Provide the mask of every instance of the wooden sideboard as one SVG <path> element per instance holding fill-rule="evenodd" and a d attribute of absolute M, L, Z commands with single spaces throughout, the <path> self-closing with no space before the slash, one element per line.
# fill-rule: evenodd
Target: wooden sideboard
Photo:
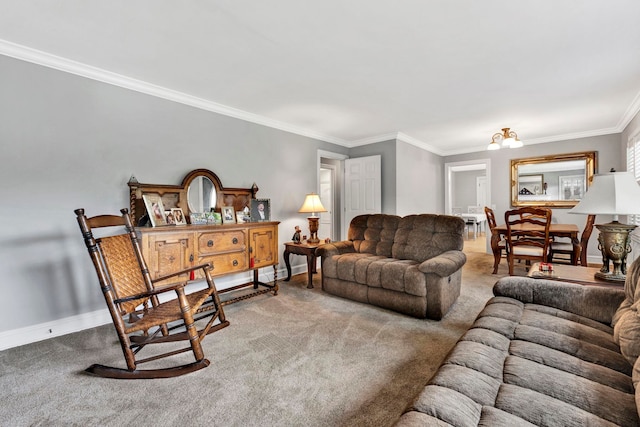
<path fill-rule="evenodd" d="M 253 282 L 219 290 L 221 294 L 231 291 L 253 286 L 254 292 L 230 299 L 222 298 L 226 304 L 273 291 L 275 296 L 278 290 L 277 279 L 278 250 L 278 222 L 262 222 L 226 225 L 192 225 L 168 227 L 142 227 L 137 229 L 140 234 L 143 256 L 147 262 L 151 277 L 155 278 L 175 272 L 190 266 L 208 263 L 212 265 L 213 277 L 253 270 Z M 273 266 L 274 281 L 270 284 L 258 281 L 258 268 Z M 198 276 L 192 277 L 176 277 L 176 281 L 203 279 Z"/>
<path fill-rule="evenodd" d="M 278 232 L 279 221 L 234 223 L 233 224 L 207 225 L 175 225 L 156 227 L 137 227 L 145 260 L 153 278 L 173 273 L 187 267 L 208 263 L 212 265 L 212 276 L 216 276 L 253 271 L 253 280 L 247 283 L 220 290 L 219 294 L 252 287 L 253 291 L 240 293 L 234 297 L 222 297 L 224 305 L 269 292 L 277 296 Z M 242 210 L 250 201 L 258 190 L 256 185 L 247 189 L 237 188 L 225 189 L 218 178 L 213 172 L 203 169 L 198 169 L 187 174 L 181 185 L 169 185 L 141 184 L 135 180 L 129 181 L 131 212 L 134 221 L 138 221 L 146 212 L 141 200 L 144 193 L 160 194 L 166 207 L 181 207 L 188 218 L 192 205 L 189 197 L 191 184 L 196 179 L 204 177 L 210 181 L 214 196 L 215 205 L 205 207 L 218 211 L 224 206 L 233 206 L 235 210 Z M 273 283 L 259 282 L 259 268 L 273 266 Z M 175 282 L 202 279 L 197 276 L 191 277 L 176 277 Z"/>

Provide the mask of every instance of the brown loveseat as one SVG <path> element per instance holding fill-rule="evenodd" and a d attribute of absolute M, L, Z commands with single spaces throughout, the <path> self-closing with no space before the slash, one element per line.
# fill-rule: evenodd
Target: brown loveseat
<path fill-rule="evenodd" d="M 381 214 L 356 216 L 351 222 L 348 234 L 348 240 L 324 245 L 316 253 L 322 258 L 322 289 L 328 293 L 393 310 L 419 318 L 441 319 L 457 299 L 460 293 L 462 267 L 466 261 L 466 255 L 462 252 L 465 223 L 460 217 L 430 214 L 414 215 L 403 217 Z"/>
<path fill-rule="evenodd" d="M 494 286 L 495 297 L 488 302 L 470 330 L 462 337 L 406 413 L 398 421 L 397 426 L 614 426 L 636 426 L 640 424 L 637 408 L 640 398 L 640 360 L 640 318 L 638 310 L 640 303 L 640 259 L 637 259 L 628 272 L 625 288 L 598 287 L 519 277 L 501 278 Z"/>

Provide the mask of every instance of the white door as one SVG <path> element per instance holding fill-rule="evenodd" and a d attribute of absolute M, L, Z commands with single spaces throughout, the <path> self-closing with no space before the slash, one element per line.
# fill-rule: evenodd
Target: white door
<path fill-rule="evenodd" d="M 334 215 L 334 206 L 335 196 L 334 192 L 335 186 L 335 166 L 323 164 L 320 170 L 320 189 L 319 196 L 327 212 L 320 213 L 318 236 L 321 239 L 329 237 L 330 239 L 335 240 L 333 233 Z"/>
<path fill-rule="evenodd" d="M 375 156 L 345 159 L 345 224 L 347 228 L 353 218 L 358 215 L 381 213 L 381 155 Z"/>
<path fill-rule="evenodd" d="M 486 176 L 478 176 L 476 179 L 476 189 L 477 193 L 476 196 L 477 202 L 476 206 L 483 208 L 487 205 L 487 181 Z"/>

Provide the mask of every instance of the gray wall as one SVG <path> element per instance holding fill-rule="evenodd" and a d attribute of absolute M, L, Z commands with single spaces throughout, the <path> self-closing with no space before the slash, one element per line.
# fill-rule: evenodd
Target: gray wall
<path fill-rule="evenodd" d="M 452 173 L 452 190 L 452 207 L 458 207 L 462 209 L 462 212 L 467 212 L 469 206 L 476 206 L 477 200 L 477 178 L 486 175 L 486 170 L 473 170 L 471 171 L 459 171 Z"/>
<path fill-rule="evenodd" d="M 396 214 L 403 216 L 416 213 L 444 213 L 444 165 L 442 157 L 417 147 L 401 141 L 397 141 L 396 148 L 396 196 Z"/>
<path fill-rule="evenodd" d="M 73 210 L 82 207 L 91 215 L 117 212 L 129 203 L 127 182 L 132 174 L 142 183 L 179 184 L 186 173 L 194 168 L 206 168 L 215 172 L 226 187 L 250 187 L 255 181 L 260 189 L 258 196 L 271 199 L 272 217 L 281 221 L 280 242 L 288 241 L 296 224 L 301 224 L 304 219 L 297 211 L 305 194 L 317 190 L 317 149 L 347 154 L 346 148 L 220 115 L 6 57 L 0 55 L 0 105 L 2 153 L 0 157 L 0 174 L 3 184 L 0 188 L 0 275 L 3 279 L 0 285 L 0 332 L 103 309 L 104 305 L 94 272 L 80 235 Z M 272 269 L 263 269 L 264 279 L 272 279 Z M 302 257 L 292 257 L 293 264 L 304 264 Z"/>

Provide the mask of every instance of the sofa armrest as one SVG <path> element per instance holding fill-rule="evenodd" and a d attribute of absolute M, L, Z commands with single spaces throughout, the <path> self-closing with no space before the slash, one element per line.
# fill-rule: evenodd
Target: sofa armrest
<path fill-rule="evenodd" d="M 625 297 L 623 288 L 614 288 L 594 286 L 587 286 L 574 283 L 512 276 L 503 278 L 497 281 L 493 288 L 494 295 L 513 298 L 525 303 L 529 303 L 543 305 L 566 311 L 604 323 L 610 324 L 614 314 Z"/>
<path fill-rule="evenodd" d="M 443 277 L 449 276 L 461 268 L 466 263 L 466 256 L 463 251 L 451 250 L 443 253 L 435 257 L 423 261 L 418 267 L 419 270 L 424 273 L 433 273 Z"/>
<path fill-rule="evenodd" d="M 330 257 L 330 256 L 356 252 L 352 241 L 340 241 L 327 244 L 321 246 L 316 249 L 316 256 L 325 257 Z"/>

